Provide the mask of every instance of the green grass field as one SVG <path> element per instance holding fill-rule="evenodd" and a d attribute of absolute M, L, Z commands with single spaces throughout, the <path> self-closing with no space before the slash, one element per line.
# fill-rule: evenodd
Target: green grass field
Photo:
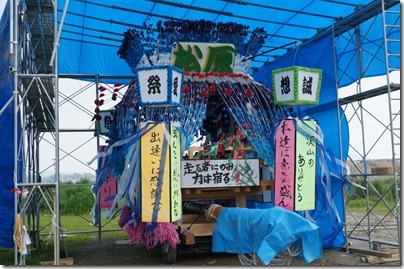
<path fill-rule="evenodd" d="M 73 215 L 61 216 L 60 221 L 61 225 L 60 250 L 60 258 L 64 258 L 69 255 L 69 249 L 73 248 L 73 247 L 99 241 L 98 227 L 93 226 L 91 223 L 91 216 L 88 214 L 77 216 Z M 54 261 L 54 236 L 52 232 L 52 216 L 43 214 L 41 217 L 40 221 L 42 228 L 39 239 L 40 241 L 36 249 L 33 249 L 26 259 L 26 265 L 39 265 L 41 261 Z M 111 239 L 118 240 L 127 239 L 127 234 L 118 227 L 117 223 L 118 219 L 116 218 L 109 222 L 104 218 L 102 218 L 101 223 L 102 229 L 101 240 Z M 14 248 L 0 248 L 0 265 L 14 265 Z"/>

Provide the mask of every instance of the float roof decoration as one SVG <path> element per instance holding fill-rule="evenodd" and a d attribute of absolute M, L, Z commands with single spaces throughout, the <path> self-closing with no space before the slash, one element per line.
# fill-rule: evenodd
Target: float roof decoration
<path fill-rule="evenodd" d="M 156 27 L 144 24 L 144 28 L 134 28 L 127 30 L 124 34 L 124 38 L 121 46 L 118 51 L 119 57 L 125 60 L 132 69 L 139 67 L 139 63 L 143 66 L 165 65 L 170 63 L 170 57 L 178 42 L 217 43 L 234 45 L 235 49 L 235 54 L 239 57 L 236 66 L 251 60 L 253 55 L 257 54 L 262 47 L 268 35 L 263 28 L 259 28 L 249 31 L 249 26 L 233 22 L 221 23 L 217 23 L 205 20 L 167 20 L 163 22 L 158 20 Z M 186 53 L 187 48 L 180 48 Z"/>

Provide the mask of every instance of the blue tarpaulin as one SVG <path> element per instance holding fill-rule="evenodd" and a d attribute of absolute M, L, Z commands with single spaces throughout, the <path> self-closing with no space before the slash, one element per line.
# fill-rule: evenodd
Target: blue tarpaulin
<path fill-rule="evenodd" d="M 301 244 L 302 248 L 301 257 L 307 264 L 316 259 L 321 258 L 322 254 L 322 241 L 319 233 L 318 226 L 312 223 L 298 214 L 280 207 L 275 207 L 268 209 L 225 208 L 221 210 L 213 232 L 212 252 L 225 252 L 239 254 L 251 254 L 256 253 L 265 265 L 268 265 L 278 252 L 284 249 L 296 241 Z"/>
<path fill-rule="evenodd" d="M 0 247 L 4 247 L 8 248 L 14 246 L 13 236 L 14 216 L 14 195 L 12 191 L 14 187 L 14 130 L 14 112 L 13 101 L 4 111 L 0 118 L 1 133 L 0 138 L 0 150 L 2 158 L 0 165 Z M 8 6 L 7 4 L 0 22 L 0 38 L 3 42 L 0 42 L 0 53 L 1 57 L 0 66 L 0 87 L 1 91 L 0 98 L 0 108 L 3 108 L 13 95 L 13 78 L 9 69 L 10 64 L 9 43 L 9 17 Z"/>
<path fill-rule="evenodd" d="M 272 71 L 277 69 L 295 65 L 323 69 L 323 74 L 319 102 L 318 106 L 309 106 L 293 107 L 295 116 L 301 118 L 308 116 L 315 119 L 323 134 L 324 139 L 321 150 L 328 154 L 333 158 L 331 162 L 319 162 L 319 167 L 324 169 L 326 165 L 336 177 L 329 176 L 328 183 L 331 188 L 328 193 L 333 199 L 337 212 L 332 211 L 328 208 L 327 191 L 321 183 L 324 180 L 321 175 L 321 170 L 317 169 L 316 198 L 317 196 L 316 209 L 311 211 L 311 214 L 318 223 L 324 242 L 325 247 L 333 248 L 342 246 L 345 241 L 342 229 L 344 220 L 344 209 L 343 192 L 344 181 L 341 167 L 333 161 L 335 160 L 345 160 L 348 154 L 349 134 L 348 123 L 341 108 L 337 108 L 337 92 L 335 80 L 335 75 L 333 49 L 333 40 L 331 34 L 329 36 L 308 46 L 296 49 L 290 52 L 272 63 L 267 65 L 254 74 L 254 79 L 261 82 L 271 88 L 272 82 Z M 338 119 L 338 113 L 337 109 L 340 109 L 341 120 Z M 342 147 L 340 156 L 340 147 L 339 140 L 340 138 Z M 341 137 L 339 137 L 339 127 L 341 132 Z"/>

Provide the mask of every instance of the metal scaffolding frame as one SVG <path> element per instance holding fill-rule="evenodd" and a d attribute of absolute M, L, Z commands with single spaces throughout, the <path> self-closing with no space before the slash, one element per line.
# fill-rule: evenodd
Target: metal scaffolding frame
<path fill-rule="evenodd" d="M 10 54 L 12 58 L 10 69 L 14 77 L 14 185 L 14 190 L 21 189 L 23 194 L 15 192 L 14 207 L 15 216 L 20 215 L 26 224 L 34 244 L 39 242 L 39 236 L 37 232 L 39 228 L 39 201 L 41 197 L 45 198 L 48 207 L 53 216 L 55 264 L 59 264 L 59 236 L 60 232 L 59 217 L 59 149 L 58 71 L 57 66 L 50 62 L 52 51 L 57 51 L 55 44 L 57 28 L 57 17 L 55 7 L 55 2 L 50 0 L 38 2 L 33 0 L 19 1 L 11 0 L 10 5 Z M 55 140 L 55 173 L 54 182 L 42 184 L 39 172 L 39 147 L 40 135 L 45 132 L 51 132 Z M 25 256 L 18 253 L 17 245 L 14 249 L 14 264 L 25 264 Z M 45 194 L 50 189 L 54 189 L 54 195 L 49 202 Z M 57 56 L 53 59 L 57 64 Z M 20 174 L 23 178 L 18 178 Z"/>
<path fill-rule="evenodd" d="M 350 181 L 356 183 L 360 187 L 345 191 L 345 213 L 346 221 L 345 225 L 346 249 L 349 250 L 349 240 L 353 240 L 362 247 L 365 247 L 359 242 L 367 242 L 369 249 L 377 250 L 382 245 L 401 248 L 400 243 L 401 233 L 400 229 L 401 219 L 400 213 L 399 172 L 396 168 L 400 166 L 400 161 L 397 157 L 400 145 L 400 98 L 401 84 L 390 83 L 391 72 L 401 70 L 392 66 L 392 61 L 399 59 L 400 54 L 394 53 L 389 43 L 399 44 L 400 40 L 394 40 L 388 37 L 390 31 L 396 31 L 400 29 L 400 11 L 388 11 L 385 6 L 385 1 L 381 0 L 379 14 L 382 18 L 383 25 L 377 25 L 384 34 L 384 40 L 374 41 L 379 50 L 384 51 L 384 58 L 373 59 L 368 66 L 363 66 L 362 54 L 366 52 L 362 44 L 369 41 L 366 33 L 362 33 L 359 27 L 355 27 L 344 37 L 338 35 L 334 38 L 345 38 L 348 44 L 353 44 L 356 49 L 355 56 L 358 62 L 352 61 L 351 65 L 358 66 L 356 84 L 357 93 L 343 98 L 338 98 L 338 103 L 343 109 L 349 125 L 356 119 L 360 124 L 360 130 L 356 129 L 355 132 L 360 132 L 362 139 L 360 145 L 350 142 L 349 147 L 349 153 L 347 162 L 351 162 L 355 167 L 355 172 L 346 176 Z M 391 155 L 391 161 L 387 168 L 391 168 L 391 172 L 379 174 L 370 171 L 368 156 L 377 143 L 381 143 L 381 137 L 386 133 L 390 135 Z M 363 75 L 374 60 L 382 61 L 386 68 L 386 85 L 365 90 L 362 86 Z M 388 116 L 387 124 L 372 114 L 372 108 L 366 106 L 365 100 L 381 96 L 387 94 Z M 376 140 L 370 140 L 367 136 L 368 131 L 377 132 L 367 126 L 366 116 L 374 117 L 380 126 L 380 134 Z M 373 179 L 386 179 L 389 178 L 394 179 L 388 189 L 381 194 L 375 186 Z M 358 198 L 366 208 L 366 212 L 354 212 L 349 209 L 349 204 Z M 335 71 L 341 74 L 336 83 L 341 80 L 343 76 L 352 76 L 346 71 L 350 66 L 343 70 L 337 66 Z M 394 192 L 394 204 L 389 203 L 386 198 L 389 192 Z M 361 159 L 356 161 L 353 154 L 359 154 Z M 378 233 L 380 229 L 385 230 L 385 236 Z M 376 196 L 377 201 L 371 201 L 371 196 Z M 339 114 L 339 122 L 343 121 L 343 116 Z M 371 23 L 376 23 L 376 16 Z M 380 206 L 384 209 L 380 212 Z M 340 54 L 346 52 L 341 50 Z"/>
<path fill-rule="evenodd" d="M 14 76 L 14 115 L 15 119 L 14 134 L 14 188 L 29 189 L 28 196 L 24 199 L 15 192 L 15 215 L 21 214 L 27 222 L 34 242 L 39 242 L 39 200 L 44 198 L 53 216 L 54 235 L 54 256 L 56 265 L 60 265 L 60 256 L 59 189 L 60 175 L 59 114 L 59 77 L 84 78 L 80 75 L 63 75 L 58 74 L 57 48 L 63 21 L 57 22 L 57 0 L 27 0 L 23 1 L 10 0 L 10 53 L 12 57 L 12 65 L 10 69 Z M 390 96 L 394 91 L 400 91 L 400 85 L 391 84 L 389 80 L 389 74 L 392 70 L 389 66 L 389 57 L 397 57 L 389 53 L 387 43 L 389 42 L 385 33 L 384 41 L 387 80 L 386 86 L 366 92 L 359 91 L 355 96 L 339 99 L 337 104 L 344 106 L 358 103 L 359 111 L 363 111 L 362 100 L 383 94 L 388 94 L 390 121 L 386 127 L 391 134 L 392 152 L 392 161 L 394 184 L 394 190 L 396 198 L 396 206 L 390 209 L 388 214 L 393 214 L 397 224 L 397 241 L 392 244 L 400 243 L 399 185 L 396 170 L 396 161 L 395 152 L 399 143 L 400 131 L 395 122 L 400 113 L 395 112 L 392 105 L 397 99 Z M 55 169 L 54 183 L 42 183 L 40 178 L 39 163 L 39 144 L 44 133 L 50 133 L 54 139 Z M 338 28 L 333 27 L 335 38 L 339 38 L 339 34 L 345 31 L 343 27 L 352 28 L 352 24 L 360 23 L 360 16 L 348 18 L 337 22 Z M 363 158 L 365 169 L 358 175 L 350 175 L 350 177 L 364 177 L 367 191 L 373 187 L 371 181 L 367 180 L 366 159 L 366 152 L 364 147 Z M 369 219 L 367 230 L 369 246 L 375 241 L 371 237 L 374 226 L 370 225 L 370 217 L 373 208 L 368 208 L 365 218 Z M 382 0 L 380 6 L 372 5 L 372 11 L 376 11 L 383 13 L 383 18 L 388 13 Z M 15 264 L 25 264 L 24 257 L 19 255 L 16 245 L 15 250 Z M 357 32 L 351 40 L 357 44 L 358 54 L 361 49 L 360 43 L 361 34 Z M 98 86 L 99 75 L 93 75 L 94 80 Z M 383 30 L 389 27 L 383 19 Z M 383 225 L 383 217 L 375 226 Z M 359 90 L 362 77 L 357 78 Z M 19 170 L 19 162 L 22 162 L 23 171 Z M 68 3 L 67 0 L 63 13 L 65 14 Z M 362 14 L 368 18 L 370 13 L 366 12 Z M 351 238 L 352 231 L 345 236 Z M 17 177 L 22 172 L 23 178 Z M 361 133 L 365 136 L 364 127 Z"/>

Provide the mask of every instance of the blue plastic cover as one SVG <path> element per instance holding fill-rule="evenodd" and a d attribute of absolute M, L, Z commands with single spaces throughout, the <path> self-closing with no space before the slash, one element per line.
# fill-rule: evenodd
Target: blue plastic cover
<path fill-rule="evenodd" d="M 69 1 L 68 10 L 59 43 L 59 73 L 64 74 L 132 75 L 132 73 L 124 61 L 117 56 L 117 52 L 123 40 L 123 33 L 130 28 L 155 27 L 158 21 L 163 21 L 169 18 L 179 18 L 183 20 L 198 20 L 203 19 L 218 23 L 236 22 L 248 26 L 250 31 L 261 27 L 267 31 L 268 37 L 265 41 L 266 47 L 260 51 L 274 50 L 257 56 L 252 67 L 259 68 L 267 61 L 272 63 L 275 58 L 284 55 L 290 47 L 274 49 L 295 41 L 300 45 L 302 41 L 309 39 L 317 34 L 320 30 L 329 29 L 336 22 L 353 14 L 361 7 L 381 1 L 376 0 L 307 1 L 272 1 L 250 0 L 248 5 L 237 1 L 205 1 L 183 0 L 176 3 L 172 1 L 92 0 L 94 1 Z M 383 34 L 380 14 L 375 24 L 372 18 L 358 26 L 361 32 L 365 36 L 363 44 L 364 48 L 364 77 L 385 74 L 385 66 L 378 60 L 374 62 L 373 55 L 377 55 L 377 59 L 383 59 Z M 340 65 L 339 78 L 346 69 L 348 74 L 354 74 L 358 70 L 354 64 L 357 60 L 354 49 L 346 51 L 346 40 L 352 40 L 352 30 L 336 40 L 337 54 L 344 52 L 338 59 Z M 340 87 L 352 83 L 357 76 L 346 76 L 340 82 Z M 59 0 L 58 5 L 58 21 L 60 21 L 66 0 Z M 392 34 L 399 38 L 400 29 L 395 29 Z M 399 43 L 392 53 L 399 53 Z M 398 3 L 393 10 L 401 10 Z M 398 56 L 395 64 L 400 65 Z M 324 61 L 332 68 L 331 62 Z M 320 57 L 315 54 L 309 57 Z"/>
<path fill-rule="evenodd" d="M 341 108 L 337 108 L 337 94 L 335 78 L 333 47 L 333 40 L 331 34 L 329 36 L 317 42 L 290 52 L 272 63 L 267 65 L 253 75 L 255 80 L 260 81 L 268 87 L 272 89 L 272 77 L 271 75 L 273 70 L 294 65 L 322 69 L 323 73 L 319 102 L 318 106 L 309 106 L 293 107 L 294 111 L 290 114 L 301 119 L 307 116 L 316 120 L 323 134 L 324 140 L 322 146 L 323 153 L 328 155 L 335 159 L 343 160 L 347 159 L 349 144 L 349 134 L 348 123 Z M 329 191 L 336 208 L 337 213 L 329 209 L 329 202 L 326 198 L 326 191 L 321 183 L 323 179 L 319 171 L 317 171 L 316 194 L 316 209 L 309 212 L 319 227 L 326 248 L 336 248 L 342 246 L 345 242 L 342 226 L 344 221 L 344 210 L 343 191 L 344 181 L 341 167 L 332 162 L 328 163 L 324 161 L 324 163 L 320 163 L 319 167 L 331 169 L 328 174 L 329 178 L 329 184 L 331 188 Z M 339 132 L 338 128 L 340 128 L 341 134 L 341 152 L 340 154 Z M 338 109 L 340 110 L 341 120 L 338 119 Z M 330 172 L 336 176 L 331 177 Z"/>
<path fill-rule="evenodd" d="M 307 263 L 309 263 L 316 259 L 321 258 L 322 254 L 322 240 L 321 240 L 318 226 L 297 214 L 291 211 L 278 207 L 274 207 L 269 209 L 228 208 L 223 208 L 220 213 L 213 232 L 212 252 L 224 252 L 240 254 L 249 254 L 256 253 L 265 265 L 268 265 L 278 252 L 284 249 L 295 241 L 300 241 L 302 248 L 301 258 Z"/>
<path fill-rule="evenodd" d="M 10 106 L 8 106 L 0 116 L 1 135 L 0 136 L 0 151 L 2 156 L 2 160 L 0 163 L 0 247 L 10 248 L 14 246 L 13 236 L 14 216 L 14 195 L 12 191 L 14 187 L 13 175 L 14 169 L 14 112 L 13 101 Z M 7 102 L 13 95 L 13 78 L 9 70 L 10 63 L 9 46 L 9 5 L 8 2 L 0 22 L 0 40 L 4 41 L 0 43 L 0 53 L 1 57 L 0 66 L 0 108 L 3 108 Z"/>

